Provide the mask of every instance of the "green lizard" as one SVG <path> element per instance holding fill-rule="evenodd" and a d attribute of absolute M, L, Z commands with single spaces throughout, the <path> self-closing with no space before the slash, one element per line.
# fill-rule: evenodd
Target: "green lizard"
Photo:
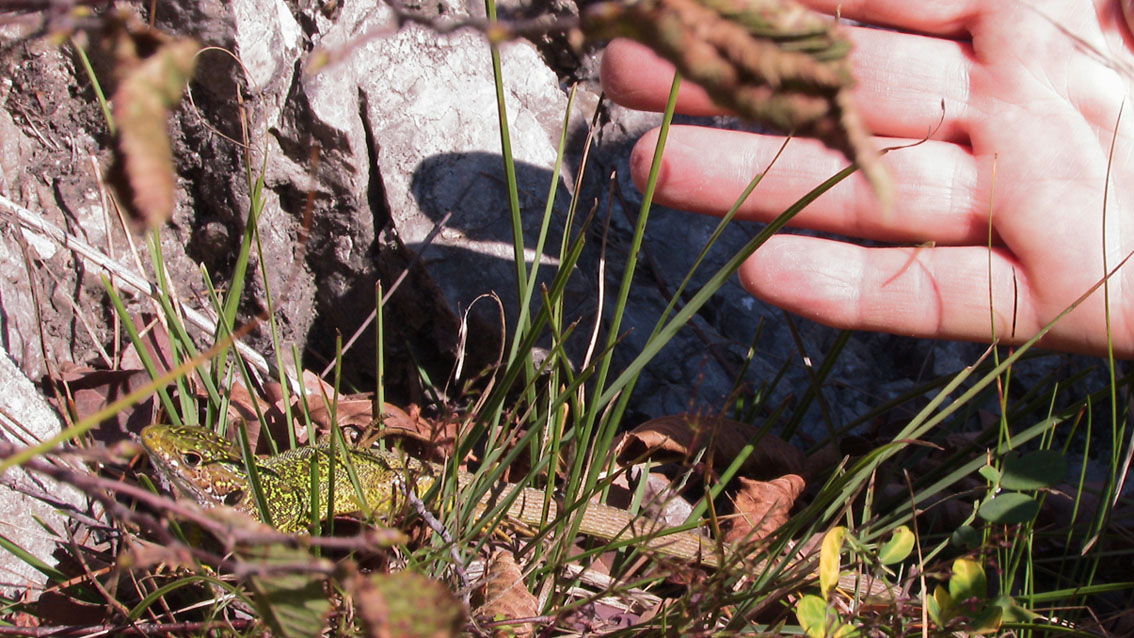
<path fill-rule="evenodd" d="M 144 429 L 140 438 L 155 465 L 176 489 L 206 507 L 228 505 L 255 518 L 260 518 L 241 454 L 235 446 L 206 428 L 151 425 Z M 320 477 L 334 477 L 319 484 L 319 504 L 325 509 L 332 483 L 334 491 L 334 515 L 364 511 L 344 463 L 337 456 L 334 471 L 329 468 L 332 456 L 326 443 L 291 450 L 274 456 L 257 457 L 256 466 L 271 519 L 279 530 L 291 533 L 305 533 L 311 498 L 311 458 L 315 455 Z M 693 532 L 671 532 L 660 522 L 607 505 L 588 502 L 578 529 L 582 534 L 610 541 L 634 541 L 658 553 L 714 568 L 720 566 L 719 548 L 712 540 Z M 349 448 L 350 461 L 368 506 L 378 519 L 394 515 L 404 503 L 408 488 L 417 496 L 425 494 L 441 474 L 441 467 L 390 452 Z M 543 491 L 507 484 L 489 493 L 482 501 L 483 507 L 510 497 L 515 490 L 520 490 L 507 509 L 508 518 L 537 526 L 558 517 L 557 503 L 547 501 Z M 846 571 L 839 576 L 839 589 L 892 598 L 900 595 L 897 589 L 873 578 Z M 459 487 L 467 487 L 474 477 L 461 471 L 457 478 Z M 754 568 L 760 572 L 768 564 L 761 560 Z"/>
<path fill-rule="evenodd" d="M 206 428 L 151 425 L 144 429 L 140 438 L 152 461 L 175 488 L 205 507 L 227 505 L 259 519 L 259 513 L 239 449 Z M 318 491 L 320 507 L 326 508 L 332 483 L 334 491 L 334 515 L 364 511 L 344 463 L 337 458 L 333 473 L 330 469 L 331 455 L 326 443 L 313 446 L 300 447 L 274 456 L 257 457 L 256 466 L 272 523 L 283 532 L 305 532 L 310 505 L 311 459 L 315 455 L 321 477 L 333 476 L 333 481 L 321 480 Z M 586 506 L 579 529 L 582 534 L 608 540 L 641 539 L 642 545 L 663 554 L 713 567 L 719 564 L 713 541 L 692 532 L 664 533 L 665 525 L 614 507 L 593 503 Z M 405 486 L 411 485 L 415 495 L 425 495 L 441 472 L 440 467 L 386 451 L 350 449 L 350 460 L 369 509 L 380 519 L 395 514 L 405 500 Z M 542 491 L 521 487 L 520 492 L 507 510 L 508 517 L 534 526 L 558 517 L 557 504 L 548 501 Z M 507 485 L 486 495 L 485 504 L 510 497 L 517 486 Z M 463 488 L 471 482 L 472 475 L 461 471 L 457 483 Z"/>

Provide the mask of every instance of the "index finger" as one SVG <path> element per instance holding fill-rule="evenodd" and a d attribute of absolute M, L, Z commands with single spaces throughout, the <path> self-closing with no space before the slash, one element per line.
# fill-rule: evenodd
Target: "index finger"
<path fill-rule="evenodd" d="M 607 46 L 601 62 L 601 82 L 604 92 L 617 103 L 628 108 L 645 111 L 657 111 L 663 109 L 674 78 L 675 70 L 673 65 L 644 45 L 628 39 L 618 38 L 611 41 Z M 696 116 L 721 115 L 727 113 L 715 105 L 703 88 L 691 82 L 685 82 L 680 86 L 676 110 L 681 113 Z"/>

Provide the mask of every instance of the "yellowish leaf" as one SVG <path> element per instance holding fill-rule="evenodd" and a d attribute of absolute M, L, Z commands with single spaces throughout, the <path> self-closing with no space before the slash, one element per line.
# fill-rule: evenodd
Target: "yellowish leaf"
<path fill-rule="evenodd" d="M 830 593 L 838 583 L 840 571 L 840 558 L 841 550 L 847 530 L 840 525 L 830 530 L 824 537 L 820 551 L 819 568 L 820 589 L 824 600 L 828 599 Z"/>

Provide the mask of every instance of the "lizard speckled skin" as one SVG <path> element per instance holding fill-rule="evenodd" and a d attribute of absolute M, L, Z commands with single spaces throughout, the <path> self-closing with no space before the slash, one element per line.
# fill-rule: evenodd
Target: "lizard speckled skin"
<path fill-rule="evenodd" d="M 227 505 L 254 517 L 259 517 L 244 463 L 238 448 L 206 428 L 151 425 L 142 431 L 141 440 L 151 459 L 176 490 L 192 498 L 204 507 Z M 293 449 L 275 456 L 257 457 L 257 467 L 267 506 L 273 522 L 279 530 L 290 533 L 305 531 L 310 504 L 311 457 L 317 455 L 320 476 L 328 476 L 331 457 L 325 445 Z M 432 476 L 421 463 L 410 460 L 409 468 L 397 455 L 390 453 L 353 451 L 351 455 L 357 478 L 370 506 L 380 518 L 391 515 L 399 502 L 393 490 L 411 472 L 421 475 L 415 486 L 423 493 L 432 485 Z M 334 474 L 335 499 L 334 516 L 363 510 L 344 463 L 337 461 Z M 331 482 L 324 480 L 319 483 L 319 502 L 324 508 L 330 497 L 329 490 Z"/>
<path fill-rule="evenodd" d="M 207 508 L 225 504 L 259 519 L 259 514 L 239 450 L 223 438 L 203 427 L 152 425 L 144 429 L 140 437 L 153 462 L 177 489 Z M 310 503 L 311 457 L 316 454 L 321 478 L 333 475 L 335 516 L 363 510 L 344 463 L 337 461 L 333 472 L 329 472 L 331 457 L 325 444 L 294 449 L 275 456 L 257 457 L 256 466 L 273 524 L 283 532 L 305 532 Z M 660 553 L 715 567 L 718 563 L 712 541 L 692 532 L 662 533 L 666 526 L 617 508 L 599 504 L 588 504 L 579 527 L 580 533 L 608 540 L 641 539 L 641 544 Z M 378 518 L 390 517 L 404 502 L 404 485 L 411 485 L 418 496 L 427 492 L 440 472 L 439 467 L 384 451 L 351 449 L 350 458 L 367 503 Z M 508 517 L 534 526 L 559 516 L 555 502 L 548 503 L 542 491 L 520 487 L 520 493 L 508 508 Z M 518 487 L 507 485 L 491 492 L 485 500 L 502 500 Z M 322 480 L 319 486 L 319 502 L 325 509 L 332 481 Z M 463 488 L 472 480 L 471 474 L 461 472 L 457 481 Z"/>

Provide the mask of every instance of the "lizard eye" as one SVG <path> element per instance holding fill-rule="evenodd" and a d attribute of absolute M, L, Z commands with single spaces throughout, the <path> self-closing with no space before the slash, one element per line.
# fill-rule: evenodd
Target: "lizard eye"
<path fill-rule="evenodd" d="M 234 507 L 240 503 L 243 497 L 244 490 L 233 490 L 223 496 L 222 503 L 227 506 Z"/>
<path fill-rule="evenodd" d="M 196 467 L 201 464 L 202 460 L 203 460 L 201 456 L 195 453 L 187 452 L 182 455 L 182 460 L 187 466 L 192 467 Z"/>

